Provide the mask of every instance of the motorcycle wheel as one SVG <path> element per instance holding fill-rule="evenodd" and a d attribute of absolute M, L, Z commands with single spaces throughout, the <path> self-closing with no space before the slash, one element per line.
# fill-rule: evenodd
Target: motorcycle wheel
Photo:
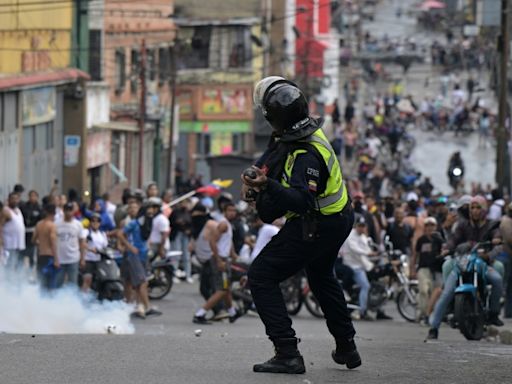
<path fill-rule="evenodd" d="M 280 287 L 286 307 L 287 311 L 289 315 L 296 315 L 300 310 L 302 306 L 303 300 L 301 292 L 300 280 L 295 275 L 281 283 Z"/>
<path fill-rule="evenodd" d="M 386 301 L 388 297 L 387 291 L 384 285 L 378 282 L 372 282 L 369 289 L 367 307 L 371 310 L 376 310 L 380 308 Z"/>
<path fill-rule="evenodd" d="M 306 307 L 307 310 L 315 317 L 320 318 L 324 318 L 324 315 L 322 310 L 318 301 L 311 291 L 310 291 L 305 295 L 304 299 L 304 303 Z"/>
<path fill-rule="evenodd" d="M 238 286 L 238 287 L 234 285 L 232 288 L 232 296 L 235 307 L 239 310 L 241 314 L 246 314 L 248 310 L 252 307 L 253 303 L 252 296 L 249 290 Z"/>
<path fill-rule="evenodd" d="M 173 283 L 173 276 L 168 269 L 161 268 L 157 268 L 153 270 L 154 277 L 149 281 L 148 288 L 148 294 L 150 299 L 154 300 L 158 300 L 164 298 L 171 290 Z"/>
<path fill-rule="evenodd" d="M 410 284 L 409 287 L 412 298 L 414 301 L 411 300 L 404 289 L 400 291 L 396 299 L 398 311 L 402 317 L 406 320 L 410 322 L 416 322 L 417 318 L 416 314 L 417 308 L 417 296 L 419 291 L 417 284 Z"/>
<path fill-rule="evenodd" d="M 467 340 L 479 340 L 483 337 L 484 329 L 484 318 L 482 309 L 479 303 L 477 313 L 475 313 L 475 305 L 474 301 L 475 299 L 472 294 L 456 294 L 454 301 L 454 315 L 456 322 L 457 320 L 458 328 Z"/>
<path fill-rule="evenodd" d="M 102 301 L 103 300 L 115 301 L 119 301 L 124 299 L 124 289 L 121 283 L 107 283 L 101 290 L 100 288 L 100 293 L 98 295 L 98 300 Z"/>

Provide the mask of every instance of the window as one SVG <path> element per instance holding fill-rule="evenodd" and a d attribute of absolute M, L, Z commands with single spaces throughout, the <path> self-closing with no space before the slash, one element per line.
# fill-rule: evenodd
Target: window
<path fill-rule="evenodd" d="M 182 33 L 180 29 L 180 37 L 182 41 L 190 41 L 190 44 L 181 44 L 176 47 L 177 54 L 176 57 L 178 69 L 192 69 L 209 68 L 210 42 L 212 30 L 212 26 L 200 26 L 202 27 L 188 28 L 184 28 Z"/>
<path fill-rule="evenodd" d="M 52 150 L 54 147 L 54 126 L 53 121 L 49 122 L 36 125 L 28 126 L 23 127 L 23 142 L 24 154 L 31 154 L 36 151 Z"/>
<path fill-rule="evenodd" d="M 231 32 L 228 36 L 229 40 L 226 42 L 228 47 L 229 55 L 229 59 L 228 68 L 243 68 L 249 66 L 252 59 L 252 55 L 250 33 L 249 29 L 245 27 L 236 27 L 229 32 Z"/>
<path fill-rule="evenodd" d="M 102 30 L 89 30 L 89 69 L 90 75 L 92 80 L 98 81 L 102 80 L 102 69 L 101 65 L 102 55 Z"/>
<path fill-rule="evenodd" d="M 49 122 L 31 126 L 34 131 L 33 136 L 35 140 L 33 147 L 35 151 L 49 150 L 53 149 L 54 143 L 53 122 Z"/>
<path fill-rule="evenodd" d="M 149 80 L 153 82 L 156 78 L 157 71 L 156 54 L 156 50 L 154 49 L 151 49 L 147 50 L 147 68 L 149 68 Z"/>
<path fill-rule="evenodd" d="M 211 148 L 211 137 L 210 133 L 203 133 L 199 135 L 198 134 L 198 139 L 196 142 L 196 153 L 200 155 L 206 155 L 210 154 Z"/>
<path fill-rule="evenodd" d="M 130 89 L 131 93 L 137 93 L 138 87 L 139 72 L 140 64 L 140 53 L 137 49 L 133 49 L 131 52 L 130 63 Z"/>
<path fill-rule="evenodd" d="M 14 132 L 18 127 L 18 96 L 16 92 L 10 92 L 8 93 L 3 93 L 0 97 L 0 131 L 7 131 Z"/>
<path fill-rule="evenodd" d="M 252 43 L 251 39 L 250 26 L 242 25 L 236 26 L 224 26 L 220 27 L 204 26 L 200 26 L 192 28 L 183 28 L 180 32 L 181 40 L 190 42 L 191 43 L 179 45 L 177 57 L 179 69 L 194 69 L 209 68 L 216 69 L 239 68 L 248 68 L 251 66 L 252 54 Z"/>
<path fill-rule="evenodd" d="M 54 147 L 54 129 L 53 122 L 50 122 L 44 125 L 46 125 L 45 129 L 46 131 L 46 149 L 49 150 L 53 149 Z"/>
<path fill-rule="evenodd" d="M 33 153 L 35 149 L 35 127 L 33 126 L 27 126 L 23 128 L 23 147 L 24 155 L 29 155 Z"/>
<path fill-rule="evenodd" d="M 227 27 L 222 27 L 214 29 L 211 40 L 209 55 L 209 68 L 245 68 L 251 66 L 252 54 L 252 44 L 250 36 L 250 29 L 246 26 L 231 26 Z"/>
<path fill-rule="evenodd" d="M 120 167 L 121 159 L 120 149 L 121 141 L 121 134 L 118 132 L 112 132 L 111 157 L 111 163 L 115 165 L 118 169 Z"/>
<path fill-rule="evenodd" d="M 116 76 L 116 81 L 115 86 L 118 93 L 123 91 L 125 87 L 126 77 L 126 69 L 125 67 L 126 61 L 124 49 L 120 48 L 116 50 L 115 54 Z"/>
<path fill-rule="evenodd" d="M 169 79 L 170 71 L 170 48 L 168 47 L 158 49 L 158 58 L 159 56 L 158 64 L 158 68 L 159 86 L 162 86 Z"/>
<path fill-rule="evenodd" d="M 233 133 L 232 138 L 232 151 L 236 153 L 240 153 L 244 152 L 244 134 L 240 133 Z"/>

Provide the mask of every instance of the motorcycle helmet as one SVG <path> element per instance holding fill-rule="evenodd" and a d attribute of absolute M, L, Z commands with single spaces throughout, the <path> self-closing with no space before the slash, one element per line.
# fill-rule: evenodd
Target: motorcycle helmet
<path fill-rule="evenodd" d="M 460 197 L 457 202 L 457 209 L 459 209 L 467 205 L 469 206 L 472 200 L 472 196 L 468 195 L 464 195 Z"/>
<path fill-rule="evenodd" d="M 487 210 L 488 208 L 486 198 L 480 195 L 478 195 L 473 197 L 471 201 L 470 206 L 477 205 L 481 208 L 480 215 L 480 220 L 484 219 L 487 215 Z"/>
<path fill-rule="evenodd" d="M 264 116 L 279 136 L 288 131 L 294 131 L 304 127 L 310 123 L 308 102 L 302 91 L 294 83 L 279 76 L 271 76 L 263 79 L 256 85 L 253 95 L 255 105 L 261 107 Z"/>
<path fill-rule="evenodd" d="M 366 226 L 367 224 L 365 217 L 361 214 L 360 213 L 356 213 L 354 216 L 354 227 L 361 226 Z"/>

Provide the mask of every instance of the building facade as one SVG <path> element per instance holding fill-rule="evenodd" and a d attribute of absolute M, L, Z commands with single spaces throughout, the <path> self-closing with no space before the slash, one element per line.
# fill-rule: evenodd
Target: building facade
<path fill-rule="evenodd" d="M 49 193 L 56 182 L 63 193 L 72 188 L 82 192 L 85 181 L 85 123 L 86 105 L 85 101 L 87 74 L 79 69 L 71 67 L 74 62 L 74 41 L 79 42 L 79 35 L 75 29 L 77 17 L 83 22 L 87 19 L 87 13 L 78 12 L 75 1 L 63 1 L 53 7 L 47 7 L 44 1 L 24 0 L 16 2 L 1 0 L 2 10 L 0 14 L 0 198 L 4 199 L 16 183 L 22 183 L 27 190 L 35 189 L 42 195 Z"/>
<path fill-rule="evenodd" d="M 173 6 L 171 1 L 164 3 L 160 0 L 148 0 L 144 2 L 96 0 L 91 3 L 92 10 L 89 25 L 90 52 L 89 65 L 95 96 L 90 98 L 89 103 L 94 107 L 89 114 L 88 133 L 88 143 L 89 153 L 87 159 L 88 184 L 92 195 L 96 196 L 107 191 L 118 197 L 124 187 L 141 187 L 153 180 L 164 186 L 167 168 L 157 166 L 166 162 L 170 124 L 170 52 L 176 31 L 172 17 Z M 141 74 L 144 74 L 146 111 L 142 113 L 141 107 L 143 82 Z M 139 148 L 142 143 L 142 162 L 139 157 Z M 141 116 L 145 119 L 142 130 L 140 124 Z"/>
<path fill-rule="evenodd" d="M 179 126 L 179 142 L 176 155 L 190 175 L 195 174 L 201 175 L 206 182 L 211 177 L 208 159 L 212 157 L 239 154 L 253 153 L 255 149 L 253 122 L 252 90 L 255 82 L 262 78 L 268 65 L 268 34 L 265 30 L 266 21 L 265 17 L 270 17 L 271 2 L 266 0 L 234 1 L 212 1 L 208 2 L 177 0 L 176 5 L 175 20 L 179 30 L 176 50 L 178 82 Z"/>

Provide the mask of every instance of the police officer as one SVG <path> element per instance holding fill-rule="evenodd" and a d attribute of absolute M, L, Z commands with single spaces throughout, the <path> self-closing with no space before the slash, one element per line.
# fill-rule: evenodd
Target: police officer
<path fill-rule="evenodd" d="M 328 329 L 336 340 L 336 349 L 332 351 L 332 357 L 337 364 L 346 364 L 351 370 L 362 364 L 353 339 L 355 333 L 339 282 L 335 278 L 333 268 L 339 249 L 351 231 L 354 219 L 349 197 L 343 182 L 340 167 L 336 155 L 321 128 L 322 121 L 309 116 L 308 103 L 304 94 L 294 83 L 277 76 L 271 76 L 259 81 L 254 92 L 254 103 L 261 107 L 264 115 L 273 128 L 273 134 L 267 150 L 251 169 L 242 174 L 242 196 L 249 201 L 255 201 L 258 212 L 264 222 L 270 223 L 277 218 L 284 216 L 288 219 L 283 228 L 267 245 L 251 265 L 248 276 L 255 304 L 266 329 L 266 333 L 275 346 L 275 356 L 266 362 L 253 367 L 254 372 L 305 373 L 304 360 L 297 348 L 298 342 L 279 287 L 279 283 L 305 268 L 311 289 L 318 300 L 325 315 Z"/>

